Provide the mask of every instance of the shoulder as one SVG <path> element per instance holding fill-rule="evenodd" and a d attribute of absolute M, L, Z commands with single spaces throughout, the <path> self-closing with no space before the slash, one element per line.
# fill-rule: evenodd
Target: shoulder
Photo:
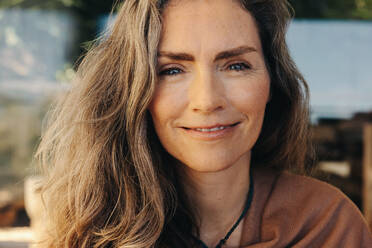
<path fill-rule="evenodd" d="M 313 178 L 292 174 L 288 172 L 274 173 L 266 172 L 266 174 L 276 174 L 276 176 L 271 176 L 272 184 L 270 191 L 265 202 L 262 206 L 263 210 L 261 218 L 261 228 L 260 239 L 276 243 L 274 247 L 288 246 L 301 247 L 372 247 L 372 238 L 366 223 L 357 207 L 338 189 L 326 183 Z M 257 173 L 258 177 L 265 174 Z M 259 194 L 260 189 L 255 192 Z"/>
<path fill-rule="evenodd" d="M 351 203 L 349 199 L 337 188 L 329 184 L 311 177 L 303 176 L 294 174 L 284 171 L 278 175 L 273 189 L 271 197 L 275 199 L 280 200 L 280 202 L 292 205 L 301 205 L 305 208 L 309 205 L 313 211 L 320 210 L 324 210 L 324 206 L 329 206 L 343 202 L 347 203 Z"/>

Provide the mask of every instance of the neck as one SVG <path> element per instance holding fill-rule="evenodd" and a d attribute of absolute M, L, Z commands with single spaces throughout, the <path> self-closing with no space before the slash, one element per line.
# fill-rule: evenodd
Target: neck
<path fill-rule="evenodd" d="M 224 170 L 216 172 L 198 172 L 185 166 L 183 168 L 185 176 L 183 180 L 186 193 L 197 211 L 197 215 L 200 221 L 199 227 L 201 240 L 209 246 L 215 246 L 226 234 L 234 224 L 243 211 L 249 187 L 250 154 L 242 157 L 235 163 Z M 239 233 L 240 227 L 238 227 L 229 239 L 227 244 L 234 246 L 239 245 L 240 237 Z"/>

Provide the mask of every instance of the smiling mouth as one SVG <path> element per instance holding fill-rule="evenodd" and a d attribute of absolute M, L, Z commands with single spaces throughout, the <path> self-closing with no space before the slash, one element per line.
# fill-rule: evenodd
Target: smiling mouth
<path fill-rule="evenodd" d="M 215 132 L 226 129 L 232 127 L 233 127 L 239 124 L 241 122 L 237 122 L 230 125 L 220 125 L 220 124 L 208 127 L 197 127 L 193 128 L 183 127 L 184 129 L 207 133 L 210 132 Z"/>

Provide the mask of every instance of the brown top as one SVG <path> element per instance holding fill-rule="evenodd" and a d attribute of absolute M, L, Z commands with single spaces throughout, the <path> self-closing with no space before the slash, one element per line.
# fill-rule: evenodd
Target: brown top
<path fill-rule="evenodd" d="M 254 191 L 253 200 L 244 221 L 241 247 L 248 248 L 278 248 L 282 247 L 307 248 L 311 247 L 318 248 L 324 247 L 329 248 L 351 248 L 355 247 L 362 248 L 372 248 L 372 236 L 368 229 L 367 224 L 357 207 L 339 190 L 328 184 L 315 179 L 291 174 L 287 172 L 280 173 L 272 171 L 267 171 L 253 170 Z"/>

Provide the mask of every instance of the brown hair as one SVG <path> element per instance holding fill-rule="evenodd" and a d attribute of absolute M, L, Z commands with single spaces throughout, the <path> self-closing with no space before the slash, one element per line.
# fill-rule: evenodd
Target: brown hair
<path fill-rule="evenodd" d="M 168 162 L 170 158 L 159 143 L 147 109 L 154 91 L 156 80 L 157 48 L 161 31 L 161 10 L 166 7 L 166 1 L 146 0 L 126 0 L 119 11 L 115 24 L 107 37 L 96 44 L 88 53 L 79 67 L 77 77 L 72 87 L 49 114 L 48 125 L 37 153 L 46 176 L 42 189 L 49 220 L 47 224 L 48 235 L 42 244 L 43 247 L 191 247 L 195 245 L 190 233 L 198 234 L 197 222 L 186 196 L 177 181 L 175 170 Z M 260 34 L 266 61 L 271 77 L 271 99 L 268 105 L 261 136 L 253 149 L 253 166 L 262 165 L 279 168 L 303 168 L 308 135 L 307 85 L 289 56 L 285 41 L 286 26 L 290 17 L 286 0 L 241 0 L 242 5 L 255 17 Z"/>
<path fill-rule="evenodd" d="M 271 167 L 279 169 L 288 169 L 300 173 L 305 173 L 310 172 L 313 158 L 313 154 L 310 142 L 309 125 L 309 94 L 306 82 L 290 56 L 285 39 L 287 27 L 291 18 L 291 9 L 287 1 L 281 0 L 277 1 L 273 0 L 247 0 L 240 3 L 252 14 L 256 21 L 258 27 L 265 59 L 267 67 L 269 71 L 271 80 L 271 99 L 267 105 L 263 125 L 260 136 L 252 151 L 252 165 Z"/>

